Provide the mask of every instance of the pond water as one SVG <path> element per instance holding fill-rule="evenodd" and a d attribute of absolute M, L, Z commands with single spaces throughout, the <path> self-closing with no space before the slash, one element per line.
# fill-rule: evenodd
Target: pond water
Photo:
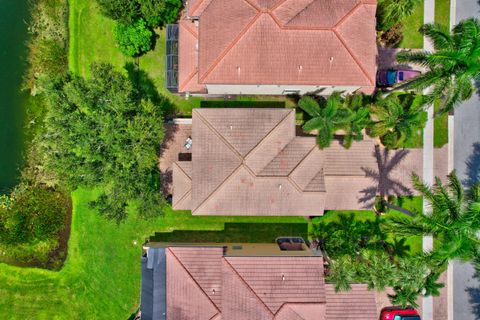
<path fill-rule="evenodd" d="M 24 143 L 23 132 L 23 122 L 25 110 L 24 106 L 27 100 L 27 95 L 20 91 L 22 82 L 22 78 L 26 67 L 26 43 L 28 36 L 27 28 L 28 12 L 28 0 L 0 0 L 0 194 L 8 192 L 18 181 L 19 175 L 19 169 L 22 164 L 22 155 Z"/>

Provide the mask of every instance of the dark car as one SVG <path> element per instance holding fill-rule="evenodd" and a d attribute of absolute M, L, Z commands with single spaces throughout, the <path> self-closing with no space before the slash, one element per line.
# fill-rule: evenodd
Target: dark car
<path fill-rule="evenodd" d="M 377 73 L 377 86 L 382 87 L 390 87 L 395 85 L 406 80 L 416 77 L 422 73 L 416 70 L 404 70 L 400 69 L 398 70 L 390 69 L 388 70 L 379 70 Z"/>

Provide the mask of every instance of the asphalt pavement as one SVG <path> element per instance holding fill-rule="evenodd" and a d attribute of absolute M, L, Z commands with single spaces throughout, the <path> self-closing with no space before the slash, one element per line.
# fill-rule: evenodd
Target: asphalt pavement
<path fill-rule="evenodd" d="M 454 119 L 455 136 L 454 147 L 454 167 L 465 185 L 468 185 L 475 181 L 480 181 L 480 101 L 479 92 L 455 110 Z M 462 263 L 457 261 L 453 263 L 453 320 L 480 320 L 480 279 L 475 277 L 473 266 L 469 263 Z M 476 0 L 456 0 L 456 11 L 455 15 L 456 19 L 455 24 L 466 18 L 473 17 L 480 18 L 480 3 Z"/>

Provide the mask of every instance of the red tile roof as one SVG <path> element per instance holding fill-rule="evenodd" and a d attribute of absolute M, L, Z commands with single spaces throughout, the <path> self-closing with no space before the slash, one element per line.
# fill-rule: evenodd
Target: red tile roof
<path fill-rule="evenodd" d="M 169 247 L 166 251 L 167 267 L 166 272 L 167 292 L 167 319 L 184 320 L 218 320 L 222 319 L 239 320 L 267 319 L 272 320 L 314 320 L 375 319 L 376 315 L 375 295 L 364 285 L 353 285 L 351 292 L 335 293 L 332 286 L 324 283 L 323 268 L 323 258 L 316 256 L 284 256 L 280 257 L 244 256 L 224 256 L 222 247 Z"/>
<path fill-rule="evenodd" d="M 330 147 L 322 150 L 317 147 L 313 136 L 296 136 L 294 109 L 237 108 L 233 109 L 201 108 L 193 110 L 192 130 L 193 148 L 191 162 L 178 161 L 173 167 L 173 209 L 191 210 L 196 215 L 322 215 L 325 210 L 359 210 L 367 208 L 373 204 L 372 200 L 382 187 L 389 189 L 388 194 L 412 194 L 411 173 L 415 172 L 421 176 L 423 159 L 421 149 L 401 150 L 383 153 L 384 160 L 378 158 L 374 140 L 368 139 L 355 143 L 347 150 L 337 141 L 333 141 Z M 382 174 L 378 175 L 381 167 Z"/>
<path fill-rule="evenodd" d="M 376 59 L 377 54 L 375 24 L 376 0 L 190 0 L 180 26 L 180 91 L 188 91 L 203 90 L 205 84 L 250 84 L 337 85 L 371 87 L 375 87 Z M 191 31 L 193 23 L 188 19 L 192 16 L 199 16 L 199 28 L 190 35 L 184 29 Z M 195 48 L 198 38 L 198 52 Z"/>

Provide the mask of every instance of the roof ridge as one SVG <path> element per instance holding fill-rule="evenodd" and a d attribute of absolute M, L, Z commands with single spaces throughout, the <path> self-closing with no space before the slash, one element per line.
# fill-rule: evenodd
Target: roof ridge
<path fill-rule="evenodd" d="M 319 169 L 319 170 L 315 175 L 308 183 L 305 188 L 305 189 L 309 189 L 308 188 L 313 181 L 317 178 L 319 174 L 322 174 L 324 180 L 325 176 L 323 167 Z M 304 190 L 304 192 L 327 192 L 325 191 L 327 190 L 322 191 L 312 191 Z M 326 189 L 325 184 L 324 182 L 324 185 L 325 189 Z"/>
<path fill-rule="evenodd" d="M 296 14 L 289 20 L 284 24 L 286 26 L 287 25 L 300 14 L 303 12 L 305 12 L 311 4 L 317 0 L 310 0 L 310 2 L 301 10 Z"/>
<path fill-rule="evenodd" d="M 179 91 L 183 91 L 184 87 L 194 78 L 195 74 L 198 74 L 198 70 L 194 70 L 187 78 L 183 83 L 184 84 L 180 84 L 179 89 Z"/>
<path fill-rule="evenodd" d="M 223 59 L 231 50 L 241 39 L 259 19 L 262 15 L 262 12 L 259 11 L 237 36 L 227 47 L 217 58 L 214 62 L 205 73 L 204 75 L 200 77 L 199 82 L 202 83 L 205 79 L 218 65 Z"/>
<path fill-rule="evenodd" d="M 213 191 L 198 205 L 197 204 L 196 208 L 192 209 L 192 213 L 199 209 L 215 192 L 217 190 L 224 184 L 227 179 L 235 173 L 242 164 L 243 163 L 243 159 L 237 150 L 222 136 L 206 118 L 202 116 L 200 112 L 199 112 L 194 109 L 195 114 L 196 114 L 209 130 L 214 134 L 225 144 L 227 148 L 231 150 L 234 155 L 240 160 L 240 163 L 237 168 L 234 169 L 231 173 L 227 175 L 219 185 L 215 187 Z"/>
<path fill-rule="evenodd" d="M 191 190 L 190 190 L 188 191 L 187 191 L 183 197 L 179 200 L 178 199 L 176 206 L 174 206 L 178 208 L 187 197 L 189 195 L 191 195 Z"/>
<path fill-rule="evenodd" d="M 221 313 L 220 309 L 219 309 L 213 301 L 206 293 L 200 285 L 195 279 L 185 266 L 175 254 L 171 249 L 169 246 L 167 249 L 173 256 L 187 273 L 191 278 L 197 286 L 204 294 L 217 311 L 217 314 Z"/>
<path fill-rule="evenodd" d="M 295 109 L 291 109 L 286 114 L 260 141 L 243 157 L 245 164 L 247 160 L 247 159 L 252 153 L 255 149 L 257 149 L 265 140 L 266 139 L 281 125 L 279 124 L 283 124 L 283 123 L 293 111 Z M 294 136 L 293 140 L 296 136 Z M 253 169 L 252 172 L 254 172 Z M 264 169 L 263 167 L 262 170 Z"/>
<path fill-rule="evenodd" d="M 368 73 L 364 68 L 363 66 L 353 53 L 349 47 L 346 44 L 343 38 L 336 29 L 332 29 L 333 32 L 337 37 L 347 51 L 355 62 L 359 67 L 364 75 L 370 83 L 371 85 L 375 85 L 375 83 L 368 74 Z"/>
<path fill-rule="evenodd" d="M 271 8 L 269 8 L 272 12 L 284 4 L 287 0 L 281 0 L 279 1 L 278 1 L 276 5 L 275 5 Z"/>
<path fill-rule="evenodd" d="M 359 7 L 364 4 L 362 2 L 361 0 L 359 1 L 358 1 L 356 5 L 346 14 L 338 21 L 337 22 L 332 28 L 332 29 L 336 29 L 336 28 L 344 23 L 357 9 Z"/>
<path fill-rule="evenodd" d="M 202 206 L 211 198 L 226 184 L 227 180 L 229 180 L 240 168 L 244 167 L 243 163 L 241 163 L 238 167 L 233 170 L 230 174 L 226 176 L 224 180 L 204 199 L 196 208 L 192 210 L 192 214 L 198 210 L 199 210 L 201 206 Z"/>
<path fill-rule="evenodd" d="M 205 0 L 199 0 L 192 10 L 191 11 L 193 12 L 199 8 L 200 6 Z M 190 10 L 191 8 L 188 9 L 188 13 L 190 16 Z"/>
<path fill-rule="evenodd" d="M 243 160 L 241 154 L 236 150 L 234 146 L 233 146 L 217 131 L 213 125 L 199 112 L 196 112 L 194 111 L 201 119 L 204 123 L 209 129 L 211 131 L 220 138 L 223 143 L 240 159 L 238 160 Z"/>
<path fill-rule="evenodd" d="M 187 23 L 182 23 L 182 24 L 185 28 L 188 31 L 196 38 L 198 39 L 198 33 L 190 28 L 190 25 Z M 186 20 L 181 20 L 184 21 Z"/>
<path fill-rule="evenodd" d="M 255 296 L 262 304 L 266 309 L 272 316 L 276 316 L 275 315 L 265 303 L 257 294 L 253 289 L 238 272 L 227 259 L 227 257 L 223 256 L 225 257 L 222 257 L 224 260 L 234 272 L 238 277 L 251 291 Z"/>

